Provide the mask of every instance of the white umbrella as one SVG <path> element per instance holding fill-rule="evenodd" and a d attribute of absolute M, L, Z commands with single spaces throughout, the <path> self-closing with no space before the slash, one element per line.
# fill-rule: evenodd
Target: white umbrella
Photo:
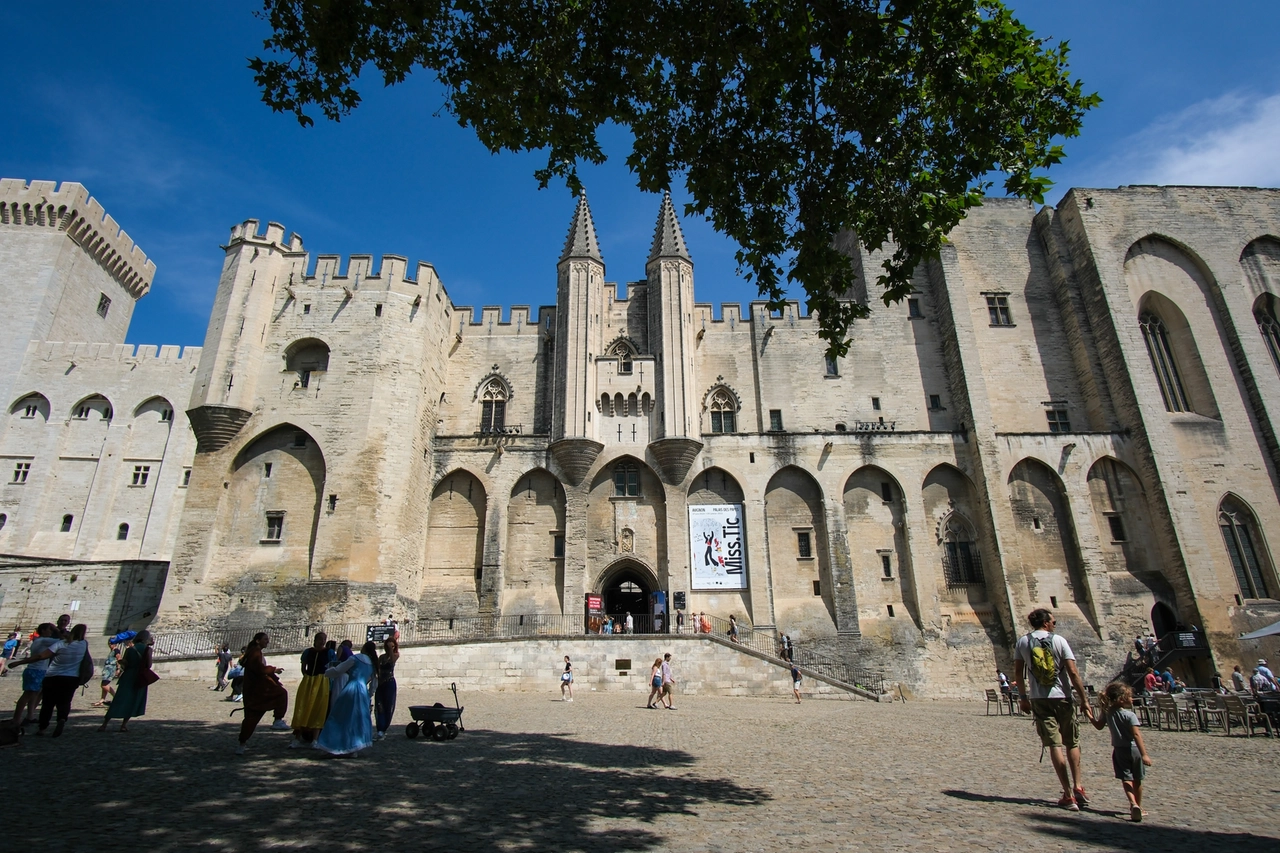
<path fill-rule="evenodd" d="M 1269 636 L 1280 635 L 1280 622 L 1276 622 L 1268 626 L 1250 633 L 1241 635 L 1238 639 L 1243 640 L 1249 640 L 1260 639 Z"/>

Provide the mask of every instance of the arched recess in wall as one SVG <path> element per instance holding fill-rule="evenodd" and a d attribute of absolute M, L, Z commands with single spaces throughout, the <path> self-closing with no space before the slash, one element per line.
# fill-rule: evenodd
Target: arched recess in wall
<path fill-rule="evenodd" d="M 1008 478 L 1009 496 L 1021 570 L 1032 604 L 1053 609 L 1060 624 L 1068 627 L 1071 617 L 1084 620 L 1096 634 L 1097 620 L 1079 550 L 1069 503 L 1063 486 L 1056 473 L 1038 459 L 1026 458 L 1015 464 Z"/>
<path fill-rule="evenodd" d="M 545 469 L 535 468 L 520 477 L 512 488 L 507 511 L 507 538 L 504 562 L 503 612 L 509 614 L 563 613 L 564 609 L 565 492 L 560 482 Z"/>
<path fill-rule="evenodd" d="M 1218 419 L 1219 413 L 1209 380 L 1188 321 L 1179 307 L 1162 294 L 1153 291 L 1144 294 L 1139 304 L 1138 320 L 1152 373 L 1157 382 L 1166 411 L 1173 413 L 1191 412 Z"/>
<path fill-rule="evenodd" d="M 129 429 L 128 458 L 134 459 L 159 461 L 163 458 L 171 432 L 174 415 L 174 406 L 163 396 L 154 396 L 135 407 Z"/>
<path fill-rule="evenodd" d="M 228 534 L 224 541 L 231 552 L 221 556 L 224 560 L 251 568 L 268 567 L 279 579 L 310 580 L 326 476 L 326 463 L 323 452 L 309 432 L 287 422 L 268 430 L 248 442 L 234 459 L 228 489 Z"/>
<path fill-rule="evenodd" d="M 1262 531 L 1252 510 L 1244 500 L 1233 494 L 1227 494 L 1219 504 L 1218 525 L 1235 578 L 1241 599 L 1273 599 L 1280 595 L 1275 569 Z"/>
<path fill-rule="evenodd" d="M 952 605 L 986 605 L 988 601 L 988 549 L 983 546 L 975 522 L 978 512 L 975 488 L 968 477 L 952 465 L 942 464 L 932 469 L 926 477 L 922 488 L 925 513 L 936 549 L 932 555 L 921 555 L 916 564 L 918 568 L 927 558 L 930 564 L 937 567 L 938 593 L 941 600 Z"/>
<path fill-rule="evenodd" d="M 1124 276 L 1137 313 L 1150 368 L 1158 383 L 1165 408 L 1171 412 L 1193 412 L 1207 417 L 1220 418 L 1219 412 L 1201 356 L 1207 354 L 1212 362 L 1230 366 L 1230 358 L 1222 362 L 1216 356 L 1226 354 L 1214 302 L 1215 287 L 1201 262 L 1185 249 L 1162 237 L 1148 236 L 1129 247 L 1124 266 Z"/>
<path fill-rule="evenodd" d="M 869 621 L 889 618 L 909 620 L 918 628 L 923 627 L 906 536 L 904 493 L 896 479 L 886 471 L 876 466 L 866 466 L 854 472 L 845 483 L 843 499 L 854 585 L 864 632 Z"/>
<path fill-rule="evenodd" d="M 3 452 L 5 456 L 30 457 L 35 456 L 45 435 L 45 430 L 50 414 L 50 403 L 44 395 L 33 392 L 24 395 L 15 400 L 10 407 L 3 440 Z M 6 482 L 13 481 L 8 478 L 9 471 L 0 471 L 0 477 L 4 477 Z"/>
<path fill-rule="evenodd" d="M 586 578 L 595 578 L 606 567 L 622 557 L 633 558 L 649 566 L 666 567 L 667 538 L 665 488 L 655 472 L 645 463 L 634 456 L 625 455 L 602 463 L 591 482 L 588 505 Z M 660 569 L 659 583 L 668 588 L 666 573 Z M 575 596 L 586 590 L 566 590 L 566 596 Z"/>
<path fill-rule="evenodd" d="M 1111 457 L 1102 457 L 1091 466 L 1087 479 L 1095 527 L 1100 543 L 1100 557 L 1108 573 L 1112 604 L 1109 628 L 1127 637 L 1149 630 L 1148 617 L 1153 601 L 1176 602 L 1176 595 L 1161 570 L 1161 548 L 1157 539 L 1146 494 L 1135 472 L 1122 462 Z"/>
<path fill-rule="evenodd" d="M 822 492 L 816 480 L 807 472 L 795 466 L 787 466 L 775 473 L 768 483 L 765 494 L 766 537 L 774 594 L 775 617 L 778 625 L 802 636 L 831 635 L 836 628 L 834 593 L 829 564 L 829 553 Z"/>
<path fill-rule="evenodd" d="M 482 582 L 487 495 L 484 486 L 474 474 L 464 469 L 455 469 L 444 476 L 434 489 L 429 510 L 424 584 L 419 611 L 434 617 L 472 616 L 479 611 L 479 597 Z"/>
<path fill-rule="evenodd" d="M 330 347 L 323 341 L 316 338 L 304 338 L 293 342 L 284 350 L 285 371 L 294 374 L 295 388 L 308 388 L 329 371 Z"/>
<path fill-rule="evenodd" d="M 1272 368 L 1280 372 L 1280 287 L 1280 240 L 1272 236 L 1266 236 L 1252 241 L 1241 254 L 1241 263 L 1252 302 L 1254 319 L 1270 355 Z"/>

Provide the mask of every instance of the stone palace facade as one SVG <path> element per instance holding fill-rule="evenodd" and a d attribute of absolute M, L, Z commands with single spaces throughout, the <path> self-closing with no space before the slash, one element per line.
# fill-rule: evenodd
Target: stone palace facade
<path fill-rule="evenodd" d="M 875 295 L 876 256 L 843 239 L 871 317 L 854 323 L 849 357 L 828 361 L 813 318 L 799 309 L 697 303 L 692 257 L 669 199 L 663 199 L 643 279 L 609 283 L 586 198 L 579 199 L 557 270 L 554 306 L 473 309 L 455 304 L 431 265 L 392 255 L 313 255 L 280 225 L 249 220 L 233 228 L 203 349 L 124 345 L 132 304 L 148 290 L 155 268 L 78 184 L 0 182 L 0 285 L 6 298 L 0 502 L 0 623 L 25 623 L 74 601 L 109 631 L 125 623 L 183 627 L 494 614 L 582 614 L 585 594 L 600 593 L 611 611 L 641 609 L 650 592 L 683 593 L 688 608 L 779 631 L 936 693 L 991 679 L 1034 606 L 1052 607 L 1092 683 L 1118 671 L 1136 634 L 1200 628 L 1209 646 L 1180 662 L 1193 679 L 1267 650 L 1234 638 L 1280 618 L 1280 578 L 1271 546 L 1280 528 L 1280 190 L 1236 188 L 1134 187 L 1069 191 L 1056 209 L 992 198 L 956 229 L 940 257 L 921 266 L 910 299 L 887 307 Z"/>

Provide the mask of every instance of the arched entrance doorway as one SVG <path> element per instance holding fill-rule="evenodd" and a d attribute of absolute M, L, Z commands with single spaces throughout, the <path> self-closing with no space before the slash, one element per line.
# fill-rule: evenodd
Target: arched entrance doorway
<path fill-rule="evenodd" d="M 1157 602 L 1152 609 L 1151 618 L 1154 633 L 1158 640 L 1177 629 L 1177 620 L 1174 612 L 1165 602 Z"/>
<path fill-rule="evenodd" d="M 601 577 L 598 587 L 602 595 L 605 614 L 616 619 L 620 626 L 629 612 L 633 618 L 634 630 L 638 633 L 649 632 L 651 620 L 649 596 L 658 586 L 650 570 L 640 563 L 629 560 L 620 562 L 609 568 Z"/>

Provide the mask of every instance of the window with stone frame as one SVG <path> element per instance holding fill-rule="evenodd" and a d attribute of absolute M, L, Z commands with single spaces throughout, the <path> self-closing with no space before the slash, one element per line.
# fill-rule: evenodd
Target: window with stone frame
<path fill-rule="evenodd" d="M 710 431 L 714 434 L 736 433 L 736 425 L 737 401 L 733 394 L 724 388 L 718 388 L 712 394 L 708 404 L 710 419 Z"/>
<path fill-rule="evenodd" d="M 101 318 L 106 318 L 108 314 L 112 300 L 105 294 L 100 294 L 100 298 L 97 307 L 97 313 Z"/>
<path fill-rule="evenodd" d="M 494 378 L 487 383 L 481 393 L 481 414 L 480 433 L 502 433 L 505 428 L 505 410 L 509 395 L 507 387 L 501 380 Z"/>
<path fill-rule="evenodd" d="M 1266 577 L 1265 554 L 1253 514 L 1241 503 L 1229 498 L 1221 503 L 1219 515 L 1219 526 L 1243 598 L 1256 599 L 1272 598 L 1272 594 Z"/>
<path fill-rule="evenodd" d="M 636 353 L 630 345 L 624 341 L 619 341 L 612 346 L 607 355 L 616 357 L 618 361 L 618 375 L 630 375 L 633 371 L 633 359 Z"/>
<path fill-rule="evenodd" d="M 972 527 L 956 513 L 952 513 L 943 525 L 943 572 L 946 585 L 950 587 L 985 584 L 980 552 L 976 542 Z"/>
<path fill-rule="evenodd" d="M 989 314 L 990 326 L 1013 326 L 1008 301 L 1008 293 L 992 293 L 984 294 Z"/>
<path fill-rule="evenodd" d="M 145 486 L 148 482 L 151 469 L 151 465 L 135 465 L 133 469 L 132 480 L 131 485 L 137 487 Z"/>
<path fill-rule="evenodd" d="M 266 528 L 262 542 L 279 542 L 282 540 L 284 512 L 268 512 L 265 515 Z"/>
<path fill-rule="evenodd" d="M 640 478 L 639 466 L 633 462 L 620 462 L 614 469 L 615 497 L 636 497 L 640 495 Z"/>
<path fill-rule="evenodd" d="M 31 462 L 20 461 L 15 463 L 15 467 L 13 473 L 12 483 L 17 484 L 25 484 L 31 469 Z"/>
<path fill-rule="evenodd" d="M 1255 319 L 1276 369 L 1280 372 L 1280 320 L 1276 318 L 1275 297 L 1268 295 L 1258 306 L 1255 310 Z"/>
<path fill-rule="evenodd" d="M 1180 375 L 1169 339 L 1168 330 L 1162 319 L 1151 311 L 1140 315 L 1139 322 L 1145 343 L 1161 392 L 1167 412 L 1192 412 Z"/>
<path fill-rule="evenodd" d="M 1060 408 L 1051 408 L 1046 410 L 1046 416 L 1050 433 L 1063 433 L 1070 432 L 1070 424 L 1068 418 L 1067 410 Z"/>

